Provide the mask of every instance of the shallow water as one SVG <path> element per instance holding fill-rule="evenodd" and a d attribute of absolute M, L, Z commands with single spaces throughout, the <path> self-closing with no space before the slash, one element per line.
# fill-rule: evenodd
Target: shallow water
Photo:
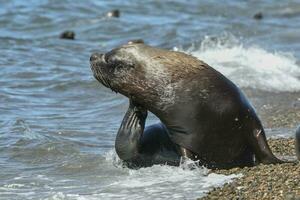
<path fill-rule="evenodd" d="M 228 0 L 221 4 L 217 1 L 202 2 L 170 1 L 115 1 L 59 1 L 55 0 L 31 1 L 12 0 L 0 2 L 0 132 L 0 199 L 164 199 L 168 198 L 181 199 L 194 199 L 201 196 L 211 187 L 230 181 L 231 177 L 221 175 L 209 174 L 206 169 L 191 170 L 166 166 L 158 166 L 137 170 L 122 169 L 113 150 L 115 135 L 128 104 L 128 100 L 120 95 L 115 94 L 98 83 L 92 76 L 89 66 L 89 57 L 92 52 L 109 50 L 132 39 L 143 38 L 147 44 L 187 52 L 203 60 L 225 74 L 244 90 L 252 90 L 250 97 L 258 105 L 266 99 L 260 93 L 291 95 L 299 111 L 300 102 L 300 52 L 299 38 L 300 32 L 300 1 L 239 1 Z M 288 127 L 268 127 L 267 132 L 268 136 L 292 136 L 294 130 Z M 76 41 L 60 40 L 59 35 L 62 31 L 70 29 L 76 31 Z M 121 18 L 105 18 L 105 12 L 117 8 L 121 10 Z M 251 17 L 258 11 L 263 11 L 264 18 L 259 22 Z M 155 122 L 155 117 L 149 116 L 148 124 Z M 258 106 L 257 111 L 264 109 Z"/>

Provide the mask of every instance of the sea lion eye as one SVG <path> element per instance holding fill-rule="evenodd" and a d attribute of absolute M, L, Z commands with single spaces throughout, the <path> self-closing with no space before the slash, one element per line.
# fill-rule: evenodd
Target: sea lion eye
<path fill-rule="evenodd" d="M 105 54 L 104 55 L 104 59 L 107 64 L 109 61 L 109 55 Z"/>
<path fill-rule="evenodd" d="M 129 68 L 127 69 L 131 68 L 134 68 L 134 65 L 130 63 L 126 62 L 123 62 L 119 60 L 114 60 L 112 66 L 113 64 L 114 68 L 118 69 L 125 68 Z"/>
<path fill-rule="evenodd" d="M 121 62 L 117 62 L 115 66 L 115 68 L 123 68 L 123 64 Z"/>
<path fill-rule="evenodd" d="M 128 63 L 126 66 L 129 68 L 134 68 L 134 65 L 132 63 Z"/>
<path fill-rule="evenodd" d="M 109 64 L 110 67 L 115 69 L 119 69 L 124 67 L 124 63 L 118 60 L 108 60 L 110 61 Z"/>

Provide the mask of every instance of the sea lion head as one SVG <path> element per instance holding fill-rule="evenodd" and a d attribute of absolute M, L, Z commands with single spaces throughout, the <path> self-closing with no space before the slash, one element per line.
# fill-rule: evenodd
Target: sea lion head
<path fill-rule="evenodd" d="M 92 54 L 90 58 L 91 67 L 94 77 L 105 86 L 132 99 L 146 108 L 151 111 L 158 110 L 163 110 L 174 105 L 187 84 L 192 78 L 194 74 L 202 68 L 203 63 L 197 59 L 183 53 L 155 48 L 144 44 L 135 43 L 122 46 L 104 54 L 98 53 Z"/>

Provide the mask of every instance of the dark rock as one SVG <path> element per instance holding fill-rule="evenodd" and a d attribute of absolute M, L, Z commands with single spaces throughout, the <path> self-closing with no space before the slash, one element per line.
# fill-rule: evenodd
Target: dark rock
<path fill-rule="evenodd" d="M 63 31 L 65 32 L 61 33 L 60 38 L 63 39 L 69 39 L 74 40 L 75 38 L 75 32 L 71 31 Z"/>
<path fill-rule="evenodd" d="M 116 18 L 120 17 L 120 11 L 117 9 L 113 10 L 112 10 L 107 13 L 106 16 L 111 18 L 112 17 L 116 17 Z"/>
<path fill-rule="evenodd" d="M 263 19 L 263 14 L 260 12 L 256 13 L 253 17 L 254 19 L 259 20 Z"/>
<path fill-rule="evenodd" d="M 144 44 L 144 40 L 140 39 L 136 39 L 128 41 L 128 44 L 133 44 L 140 43 Z"/>

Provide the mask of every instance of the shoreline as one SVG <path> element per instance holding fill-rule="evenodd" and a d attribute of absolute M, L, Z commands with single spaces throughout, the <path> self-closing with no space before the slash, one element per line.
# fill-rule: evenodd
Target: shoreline
<path fill-rule="evenodd" d="M 296 199 L 300 199 L 300 162 L 295 163 L 291 163 L 264 165 L 261 164 L 253 167 L 235 168 L 227 170 L 212 170 L 211 173 L 223 174 L 227 175 L 234 174 L 241 174 L 242 176 L 233 180 L 231 183 L 227 183 L 220 187 L 214 188 L 206 194 L 206 196 L 199 198 L 199 200 L 216 199 L 284 199 L 289 200 Z M 292 160 L 296 160 L 295 153 L 295 146 L 293 138 L 281 138 L 273 139 L 271 138 L 267 140 L 273 152 L 277 157 Z"/>

